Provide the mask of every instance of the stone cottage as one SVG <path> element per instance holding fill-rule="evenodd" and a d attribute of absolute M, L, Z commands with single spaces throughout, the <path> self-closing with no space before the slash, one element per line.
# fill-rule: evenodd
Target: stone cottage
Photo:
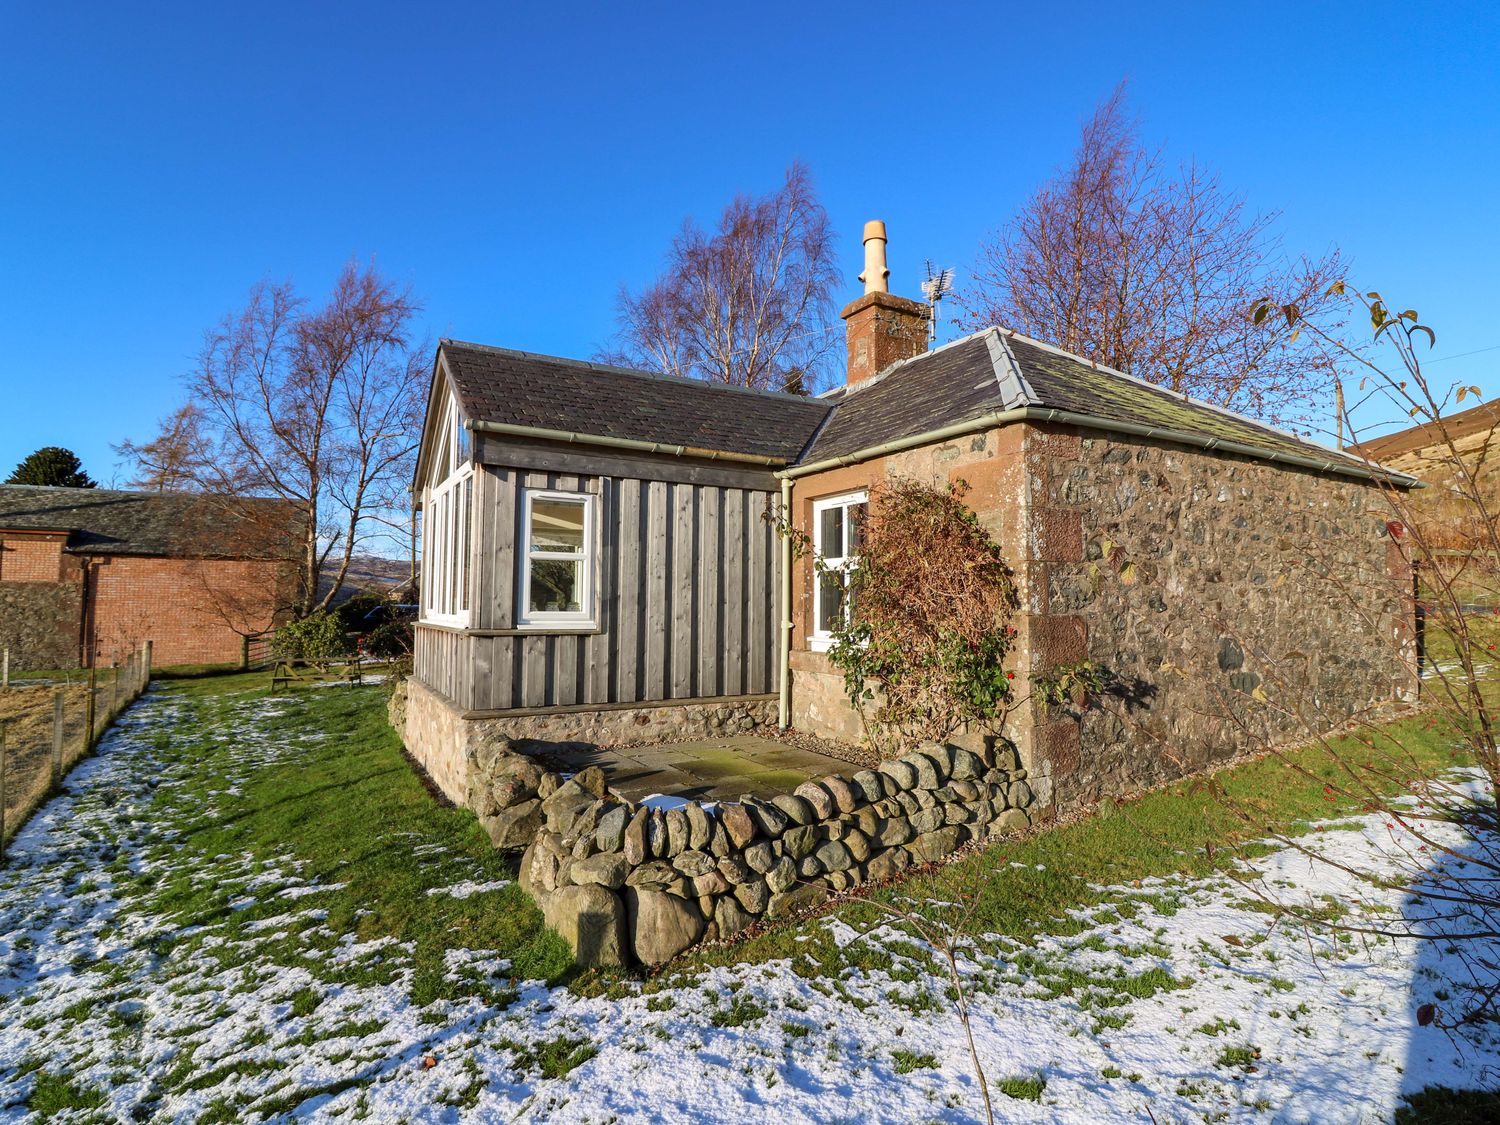
<path fill-rule="evenodd" d="M 818 398 L 746 390 L 448 340 L 437 350 L 415 490 L 424 525 L 422 605 L 405 724 L 405 743 L 449 795 L 464 801 L 476 755 L 505 738 L 638 742 L 776 725 L 856 740 L 861 725 L 825 652 L 844 606 L 836 586 L 815 580 L 811 559 L 796 561 L 764 513 L 785 510 L 829 565 L 851 562 L 851 530 L 875 485 L 895 477 L 968 484 L 967 502 L 1006 553 L 1020 591 L 1016 677 L 1090 659 L 1106 672 L 1117 698 L 1108 706 L 1060 710 L 1025 702 L 1008 729 L 1041 808 L 1050 813 L 1141 788 L 1236 753 L 1250 736 L 1292 737 L 1415 692 L 1411 575 L 1381 492 L 1416 480 L 995 327 L 928 350 L 928 306 L 888 293 L 883 223 L 865 227 L 865 293 L 844 308 L 849 356 L 845 386 Z"/>
<path fill-rule="evenodd" d="M 110 662 L 151 639 L 157 665 L 238 662 L 242 635 L 265 631 L 284 618 L 296 601 L 300 579 L 301 516 L 286 502 L 262 499 L 223 500 L 196 494 L 10 485 L 0 485 L 0 648 L 10 649 L 12 668 L 70 668 Z"/>

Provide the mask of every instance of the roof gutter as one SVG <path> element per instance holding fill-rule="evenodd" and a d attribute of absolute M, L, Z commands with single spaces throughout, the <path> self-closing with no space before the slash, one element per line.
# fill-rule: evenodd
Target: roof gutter
<path fill-rule="evenodd" d="M 1415 477 L 1378 467 L 1266 449 L 1244 443 L 1163 427 L 1154 427 L 1044 407 L 1022 407 L 988 414 L 960 423 L 867 447 L 849 454 L 787 468 L 777 473 L 778 478 L 792 479 L 1019 421 L 1059 423 L 1105 432 L 1122 433 L 1291 465 L 1316 471 L 1382 482 L 1402 487 L 1418 488 L 1426 486 Z"/>
<path fill-rule="evenodd" d="M 785 467 L 786 459 L 781 458 L 622 438 L 616 438 L 538 427 L 534 427 L 470 419 L 465 419 L 464 426 L 472 431 L 657 454 L 750 464 L 771 468 Z"/>

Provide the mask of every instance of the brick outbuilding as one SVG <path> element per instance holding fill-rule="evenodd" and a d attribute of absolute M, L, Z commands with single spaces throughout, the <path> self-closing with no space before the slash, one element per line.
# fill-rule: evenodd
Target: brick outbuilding
<path fill-rule="evenodd" d="M 12 668 L 64 668 L 106 663 L 152 639 L 157 664 L 226 663 L 239 660 L 242 636 L 267 630 L 286 617 L 298 598 L 302 515 L 287 502 L 256 498 L 221 498 L 195 494 L 5 485 L 0 486 L 0 647 L 10 650 Z"/>

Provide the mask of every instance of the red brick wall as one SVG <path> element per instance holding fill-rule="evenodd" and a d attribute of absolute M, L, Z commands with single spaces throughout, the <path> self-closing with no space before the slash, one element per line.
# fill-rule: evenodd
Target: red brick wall
<path fill-rule="evenodd" d="M 45 582 L 54 583 L 60 581 L 62 568 L 62 550 L 66 535 L 32 535 L 11 532 L 0 536 L 0 582 Z"/>
<path fill-rule="evenodd" d="M 257 632 L 273 627 L 278 612 L 290 602 L 294 568 L 285 562 L 116 557 L 90 559 L 92 618 L 90 632 L 96 662 L 107 663 L 149 639 L 154 642 L 153 659 L 157 665 L 234 662 L 240 658 L 240 632 Z"/>

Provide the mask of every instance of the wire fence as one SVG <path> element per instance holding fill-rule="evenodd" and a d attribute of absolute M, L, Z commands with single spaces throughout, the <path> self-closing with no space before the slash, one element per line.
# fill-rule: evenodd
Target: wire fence
<path fill-rule="evenodd" d="M 120 663 L 102 668 L 11 675 L 9 652 L 0 653 L 0 861 L 4 858 L 5 846 L 34 810 L 58 789 L 70 768 L 91 751 L 116 717 L 145 690 L 151 678 L 151 645 L 149 641 Z"/>

